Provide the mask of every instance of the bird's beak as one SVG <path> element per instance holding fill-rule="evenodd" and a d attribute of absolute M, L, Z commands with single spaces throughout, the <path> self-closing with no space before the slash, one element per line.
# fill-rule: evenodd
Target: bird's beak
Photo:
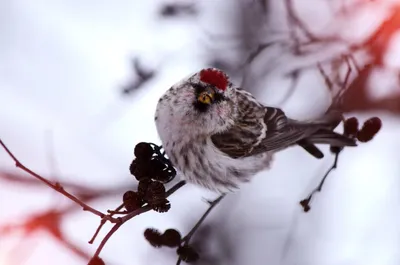
<path fill-rule="evenodd" d="M 205 91 L 203 92 L 208 93 L 206 94 L 214 100 L 214 98 L 216 91 L 215 92 L 214 88 L 211 87 L 207 87 Z"/>

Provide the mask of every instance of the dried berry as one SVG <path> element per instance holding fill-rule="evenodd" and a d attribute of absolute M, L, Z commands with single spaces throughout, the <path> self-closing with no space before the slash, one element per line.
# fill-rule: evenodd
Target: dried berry
<path fill-rule="evenodd" d="M 155 158 L 150 161 L 150 163 L 152 171 L 151 177 L 152 179 L 163 183 L 167 183 L 173 179 L 176 175 L 176 170 L 166 162 L 164 162 L 159 158 Z"/>
<path fill-rule="evenodd" d="M 352 118 L 346 119 L 344 123 L 344 135 L 352 137 L 356 137 L 356 136 L 358 132 L 358 128 L 359 124 L 357 118 L 353 117 Z"/>
<path fill-rule="evenodd" d="M 154 210 L 161 213 L 163 212 L 167 212 L 170 208 L 170 203 L 166 198 L 166 193 L 165 188 L 163 184 L 159 182 L 154 181 L 150 183 L 149 183 L 145 194 L 144 199 L 152 208 Z"/>
<path fill-rule="evenodd" d="M 166 165 L 166 164 L 162 162 L 159 158 L 155 157 L 156 158 L 151 159 L 149 163 L 151 168 L 153 172 L 161 171 L 165 170 L 167 166 Z"/>
<path fill-rule="evenodd" d="M 155 180 L 163 183 L 167 183 L 171 181 L 174 177 L 169 171 L 165 170 L 166 171 L 157 172 L 159 173 L 152 178 Z"/>
<path fill-rule="evenodd" d="M 185 245 L 184 246 L 180 246 L 177 250 L 177 253 L 182 260 L 188 263 L 194 262 L 198 260 L 199 259 L 199 255 L 191 246 Z"/>
<path fill-rule="evenodd" d="M 141 142 L 135 146 L 134 153 L 136 157 L 137 158 L 141 160 L 148 160 L 153 156 L 154 152 L 154 150 L 149 143 Z"/>
<path fill-rule="evenodd" d="M 171 207 L 170 202 L 166 199 L 162 199 L 164 200 L 159 200 L 155 202 L 154 201 L 150 202 L 149 203 L 153 210 L 157 212 L 162 213 L 169 211 L 169 210 Z"/>
<path fill-rule="evenodd" d="M 97 256 L 93 257 L 89 262 L 88 265 L 105 265 L 105 263 L 102 259 Z"/>
<path fill-rule="evenodd" d="M 132 191 L 126 191 L 123 196 L 123 200 L 124 206 L 128 212 L 131 212 L 139 208 L 143 205 L 143 202 L 136 192 Z"/>
<path fill-rule="evenodd" d="M 149 178 L 151 174 L 151 169 L 149 165 L 149 162 L 147 161 L 142 160 L 134 159 L 131 164 L 129 170 L 130 168 L 130 173 L 135 176 L 135 177 L 138 181 Z"/>
<path fill-rule="evenodd" d="M 156 229 L 151 228 L 147 228 L 144 233 L 144 236 L 147 241 L 153 246 L 156 247 L 161 247 L 163 243 L 162 240 L 162 236 L 160 232 Z"/>
<path fill-rule="evenodd" d="M 162 235 L 162 239 L 163 245 L 170 247 L 177 247 L 180 245 L 181 241 L 181 235 L 177 230 L 173 229 L 167 229 Z"/>
<path fill-rule="evenodd" d="M 164 201 L 164 200 L 166 197 L 166 192 L 165 188 L 163 184 L 159 182 L 154 181 L 150 183 L 147 188 L 144 199 L 151 204 L 157 204 L 160 202 Z"/>
<path fill-rule="evenodd" d="M 168 174 L 173 178 L 175 177 L 177 173 L 174 167 L 170 166 L 169 166 L 167 170 Z"/>
<path fill-rule="evenodd" d="M 138 193 L 139 197 L 144 198 L 147 192 L 149 186 L 153 181 L 150 179 L 143 179 L 139 181 L 138 188 Z"/>
<path fill-rule="evenodd" d="M 378 133 L 382 126 L 382 124 L 381 120 L 377 117 L 373 117 L 364 122 L 364 123 L 361 129 L 357 134 L 357 139 L 361 142 L 367 142 L 373 139 L 374 136 Z"/>

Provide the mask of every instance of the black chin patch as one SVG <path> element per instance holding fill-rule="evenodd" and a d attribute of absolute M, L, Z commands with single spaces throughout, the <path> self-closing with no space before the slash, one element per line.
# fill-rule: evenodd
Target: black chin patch
<path fill-rule="evenodd" d="M 196 100 L 197 101 L 194 101 L 193 105 L 196 110 L 202 113 L 206 112 L 209 109 L 210 105 L 208 104 L 202 103 Z"/>

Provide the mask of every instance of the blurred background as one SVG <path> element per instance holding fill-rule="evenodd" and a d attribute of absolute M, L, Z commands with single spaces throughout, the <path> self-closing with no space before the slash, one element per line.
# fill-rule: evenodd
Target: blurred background
<path fill-rule="evenodd" d="M 250 264 L 317 265 L 397 265 L 400 261 L 400 166 L 398 159 L 400 124 L 400 2 L 396 0 L 186 0 L 49 1 L 0 0 L 0 137 L 22 163 L 49 179 L 60 182 L 66 189 L 102 212 L 120 205 L 124 191 L 135 189 L 137 182 L 128 170 L 135 144 L 142 141 L 160 144 L 153 121 L 157 100 L 171 85 L 191 73 L 210 65 L 226 71 L 234 82 L 252 93 L 264 104 L 282 108 L 290 118 L 305 119 L 317 117 L 330 108 L 341 108 L 347 117 L 355 116 L 362 122 L 377 115 L 383 122 L 383 128 L 372 141 L 341 153 L 338 167 L 328 178 L 322 191 L 313 198 L 310 212 L 304 213 L 299 203 L 319 182 L 334 160 L 327 147 L 322 147 L 326 157 L 318 161 L 299 148 L 290 148 L 278 154 L 270 171 L 261 173 L 237 192 L 229 195 L 214 209 L 192 240 L 202 258 L 195 264 L 236 265 Z M 0 150 L 0 265 L 86 264 L 111 225 L 106 225 L 93 245 L 87 244 L 100 222 L 99 218 L 87 212 L 15 167 L 7 153 Z M 118 230 L 100 253 L 107 265 L 159 265 L 176 264 L 177 257 L 174 249 L 155 249 L 143 238 L 143 231 L 150 226 L 160 229 L 175 228 L 185 235 L 209 206 L 203 200 L 216 198 L 215 194 L 187 185 L 171 196 L 171 210 L 164 214 L 149 212 L 132 219 Z"/>

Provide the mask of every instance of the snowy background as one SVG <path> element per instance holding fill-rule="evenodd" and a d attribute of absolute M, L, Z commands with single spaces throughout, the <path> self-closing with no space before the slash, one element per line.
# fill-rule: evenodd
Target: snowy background
<path fill-rule="evenodd" d="M 141 1 L 48 1 L 1 0 L 0 5 L 0 137 L 24 164 L 52 180 L 62 182 L 69 191 L 83 187 L 96 191 L 98 197 L 89 203 L 103 212 L 118 206 L 125 191 L 135 187 L 136 181 L 128 172 L 135 144 L 142 141 L 159 142 L 153 122 L 153 117 L 158 97 L 174 83 L 183 77 L 206 66 L 218 66 L 229 72 L 234 80 L 253 93 L 265 104 L 282 107 L 291 118 L 305 119 L 318 116 L 328 108 L 338 92 L 329 90 L 316 64 L 320 62 L 328 68 L 333 60 L 370 37 L 397 7 L 397 1 L 323 1 L 319 0 L 277 1 L 235 0 L 179 1 L 179 5 L 192 6 L 174 16 L 160 15 L 162 9 L 172 3 L 161 0 Z M 361 49 L 353 52 L 360 65 L 375 63 L 379 66 L 370 71 L 362 94 L 353 93 L 346 116 L 357 116 L 361 122 L 372 116 L 381 117 L 384 127 L 373 141 L 343 152 L 339 159 L 339 168 L 330 175 L 322 192 L 316 195 L 307 214 L 298 204 L 317 184 L 334 159 L 327 148 L 323 148 L 326 155 L 323 160 L 316 160 L 299 148 L 292 148 L 277 154 L 273 170 L 262 173 L 238 192 L 227 196 L 206 220 L 194 241 L 201 251 L 201 259 L 197 264 L 245 264 L 326 265 L 330 264 L 397 265 L 400 260 L 400 166 L 397 153 L 400 147 L 399 86 L 400 51 L 398 51 L 399 35 L 395 32 L 390 39 L 382 37 L 386 45 L 382 57 Z M 110 225 L 105 228 L 93 246 L 87 243 L 100 222 L 97 217 L 82 211 L 55 192 L 37 183 L 17 169 L 5 152 L 0 151 L 0 265 L 73 264 L 86 264 Z M 212 199 L 216 195 L 187 185 L 171 196 L 172 209 L 164 214 L 149 212 L 130 221 L 119 229 L 107 244 L 101 255 L 107 264 L 154 265 L 176 264 L 177 257 L 173 249 L 154 249 L 143 239 L 143 231 L 150 226 L 160 229 L 177 228 L 185 235 L 208 207 L 203 198 Z M 291 31 L 287 21 L 287 3 L 292 3 L 296 11 L 312 32 L 326 41 L 312 43 L 307 53 L 299 55 L 294 52 L 288 41 Z M 22 229 L 5 229 L 11 225 L 16 225 L 42 213 L 47 213 L 50 209 L 65 211 L 62 222 L 48 217 L 62 227 L 62 241 L 44 229 L 32 229 L 27 233 Z M 140 80 L 133 62 L 154 76 L 136 88 L 122 92 Z M 353 83 L 359 75 L 353 70 L 350 75 Z M 360 104 L 367 94 L 368 104 Z M 258 51 L 253 61 L 247 58 Z M 396 19 L 392 27 L 400 28 Z"/>

